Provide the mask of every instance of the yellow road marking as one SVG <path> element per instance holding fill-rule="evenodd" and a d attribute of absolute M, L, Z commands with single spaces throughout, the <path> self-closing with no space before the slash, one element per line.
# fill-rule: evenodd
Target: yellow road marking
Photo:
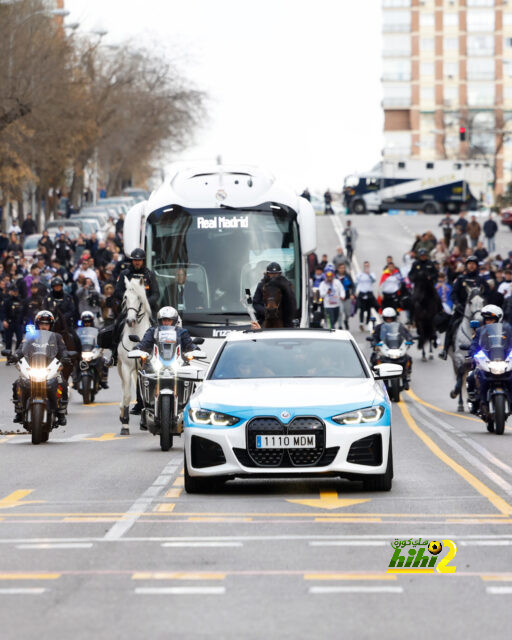
<path fill-rule="evenodd" d="M 486 575 L 482 575 L 480 576 L 483 581 L 512 581 L 512 574 L 490 574 Z"/>
<path fill-rule="evenodd" d="M 252 522 L 252 518 L 248 517 L 205 517 L 198 516 L 194 517 L 189 517 L 187 521 L 196 522 L 206 522 L 229 523 Z"/>
<path fill-rule="evenodd" d="M 402 573 L 406 574 L 417 573 L 433 573 L 436 571 L 432 568 L 420 568 L 406 569 L 402 569 L 398 568 L 400 569 L 387 569 L 387 573 L 394 574 L 398 574 Z"/>
<path fill-rule="evenodd" d="M 7 358 L 0 358 L 0 362 L 6 362 L 7 360 Z"/>
<path fill-rule="evenodd" d="M 83 407 L 88 408 L 88 407 L 109 406 L 120 406 L 120 402 L 103 402 L 99 403 L 92 403 L 84 405 L 83 406 Z"/>
<path fill-rule="evenodd" d="M 203 572 L 137 572 L 132 574 L 132 579 L 135 580 L 224 580 L 227 574 L 223 573 Z"/>
<path fill-rule="evenodd" d="M 461 523 L 468 524 L 507 524 L 512 523 L 512 519 L 501 519 L 497 520 L 485 519 L 474 519 L 468 518 L 470 519 L 447 519 L 445 524 L 463 524 Z"/>
<path fill-rule="evenodd" d="M 449 456 L 420 428 L 412 417 L 405 403 L 402 400 L 398 405 L 408 425 L 411 429 L 437 457 L 458 474 L 477 491 L 491 502 L 495 508 L 503 514 L 508 516 L 512 515 L 512 506 L 471 473 L 464 467 Z"/>
<path fill-rule="evenodd" d="M 0 580 L 52 580 L 57 579 L 61 577 L 61 573 L 28 573 L 16 572 L 8 573 L 0 572 Z"/>
<path fill-rule="evenodd" d="M 94 522 L 99 523 L 112 522 L 116 522 L 121 518 L 111 517 L 65 517 L 61 522 L 71 523 Z"/>
<path fill-rule="evenodd" d="M 106 433 L 99 437 L 85 438 L 84 439 L 84 440 L 93 441 L 110 441 L 114 440 L 130 438 L 132 436 L 119 436 L 115 433 Z"/>
<path fill-rule="evenodd" d="M 184 487 L 184 477 L 178 477 L 173 483 L 172 487 Z"/>
<path fill-rule="evenodd" d="M 336 491 L 320 491 L 320 498 L 310 499 L 286 499 L 288 502 L 300 504 L 316 508 L 321 508 L 331 510 L 367 502 L 372 499 L 341 499 Z"/>
<path fill-rule="evenodd" d="M 389 575 L 385 573 L 309 573 L 304 575 L 304 580 L 389 580 L 396 580 L 396 575 Z"/>
<path fill-rule="evenodd" d="M 181 494 L 183 490 L 182 488 L 170 488 L 164 495 L 164 497 L 169 498 L 178 498 Z"/>
<path fill-rule="evenodd" d="M 0 500 L 0 509 L 4 509 L 31 504 L 46 502 L 41 500 L 31 501 L 23 501 L 22 499 L 34 491 L 32 488 L 28 490 L 17 490 L 13 492 L 4 498 Z"/>
<path fill-rule="evenodd" d="M 184 474 L 184 468 L 182 468 L 179 474 L 181 476 L 185 475 Z"/>
<path fill-rule="evenodd" d="M 325 517 L 316 517 L 314 522 L 333 522 L 354 523 L 358 522 L 359 523 L 377 523 L 382 522 L 382 518 L 370 518 L 366 517 L 360 518 L 354 518 L 349 516 L 344 518 L 338 517 L 334 517 L 329 518 Z"/>
<path fill-rule="evenodd" d="M 11 439 L 17 436 L 18 435 L 24 435 L 22 434 L 9 434 L 0 438 L 0 444 L 8 442 Z"/>
<path fill-rule="evenodd" d="M 153 511 L 160 512 L 164 512 L 168 513 L 173 511 L 175 507 L 175 503 L 159 503 L 154 507 Z"/>
<path fill-rule="evenodd" d="M 462 415 L 461 413 L 451 412 L 443 409 L 427 402 L 418 397 L 412 390 L 406 391 L 410 397 L 417 402 L 425 406 L 434 410 L 434 411 L 459 418 L 476 422 L 481 422 L 480 420 L 474 417 Z"/>

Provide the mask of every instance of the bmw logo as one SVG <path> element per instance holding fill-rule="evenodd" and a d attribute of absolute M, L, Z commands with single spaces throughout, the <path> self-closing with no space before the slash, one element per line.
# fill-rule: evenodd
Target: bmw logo
<path fill-rule="evenodd" d="M 290 413 L 286 410 L 281 412 L 281 418 L 286 419 L 288 419 L 290 417 Z"/>

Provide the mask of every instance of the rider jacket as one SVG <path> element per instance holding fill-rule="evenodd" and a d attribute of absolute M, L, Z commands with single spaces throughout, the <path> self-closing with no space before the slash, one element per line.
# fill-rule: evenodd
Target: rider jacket
<path fill-rule="evenodd" d="M 68 327 L 72 327 L 75 314 L 75 307 L 74 302 L 71 296 L 63 292 L 57 297 L 53 291 L 44 298 L 43 309 L 51 312 L 57 320 L 60 315 Z"/>
<path fill-rule="evenodd" d="M 486 280 L 476 272 L 472 273 L 463 273 L 457 278 L 453 286 L 452 297 L 454 304 L 460 308 L 464 308 L 466 303 L 469 289 L 476 287 L 481 287 L 484 298 L 486 298 L 488 294 L 488 286 Z"/>
<path fill-rule="evenodd" d="M 258 322 L 263 323 L 265 316 L 265 305 L 263 293 L 263 287 L 272 279 L 275 284 L 281 288 L 283 295 L 281 310 L 281 315 L 284 327 L 293 327 L 293 321 L 296 315 L 296 305 L 295 296 L 292 283 L 285 276 L 276 276 L 271 278 L 266 275 L 258 284 L 253 299 L 253 305 Z"/>
<path fill-rule="evenodd" d="M 469 349 L 469 355 L 473 358 L 480 349 L 480 343 L 482 334 L 488 326 L 493 326 L 491 325 L 483 325 L 477 329 L 474 337 Z M 509 349 L 512 348 L 512 327 L 508 322 L 504 322 L 502 326 L 503 330 L 503 336 L 505 340 L 507 340 Z"/>
<path fill-rule="evenodd" d="M 151 354 L 160 328 L 158 325 L 149 328 L 145 333 L 142 339 L 133 349 L 139 349 Z M 188 330 L 181 327 L 173 327 L 176 331 L 177 341 L 183 352 L 187 352 L 198 349 L 194 342 L 193 342 Z"/>
<path fill-rule="evenodd" d="M 142 277 L 145 287 L 148 301 L 152 310 L 155 311 L 158 303 L 159 291 L 157 281 L 154 272 L 144 266 L 141 270 L 135 270 L 132 263 L 129 267 L 121 272 L 115 286 L 114 299 L 120 304 L 123 299 L 125 291 L 125 276 L 130 280 L 134 277 Z"/>
<path fill-rule="evenodd" d="M 423 279 L 428 280 L 435 282 L 437 281 L 438 271 L 435 265 L 431 260 L 428 259 L 424 261 L 420 260 L 416 260 L 413 264 L 409 272 L 408 276 L 410 281 L 414 284 Z"/>

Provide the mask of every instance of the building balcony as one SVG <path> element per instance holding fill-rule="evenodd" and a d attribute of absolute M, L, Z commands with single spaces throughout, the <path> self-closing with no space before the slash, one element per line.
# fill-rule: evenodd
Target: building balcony
<path fill-rule="evenodd" d="M 411 80 L 411 73 L 384 73 L 381 78 L 382 82 L 410 82 Z"/>
<path fill-rule="evenodd" d="M 411 99 L 409 98 L 389 97 L 382 100 L 382 105 L 384 109 L 391 108 L 409 108 L 411 104 Z"/>
<path fill-rule="evenodd" d="M 407 24 L 384 24 L 382 28 L 382 33 L 407 33 L 411 31 L 411 23 Z"/>

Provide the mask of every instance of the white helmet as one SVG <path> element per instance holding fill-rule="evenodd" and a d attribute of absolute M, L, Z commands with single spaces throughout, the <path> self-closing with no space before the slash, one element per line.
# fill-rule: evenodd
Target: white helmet
<path fill-rule="evenodd" d="M 495 319 L 496 322 L 501 322 L 503 318 L 503 312 L 501 308 L 496 305 L 490 304 L 483 307 L 481 311 L 482 318 L 485 320 L 488 319 Z"/>
<path fill-rule="evenodd" d="M 177 310 L 173 307 L 169 306 L 165 306 L 158 311 L 157 318 L 159 325 L 163 319 L 169 319 L 173 321 L 173 326 L 179 326 L 180 322 L 180 318 Z"/>
<path fill-rule="evenodd" d="M 391 307 L 387 307 L 383 309 L 382 316 L 384 318 L 395 318 L 397 317 L 397 313 L 395 309 Z"/>
<path fill-rule="evenodd" d="M 81 320 L 83 324 L 85 320 L 91 322 L 93 327 L 94 327 L 95 321 L 95 317 L 93 312 L 86 310 L 87 311 L 83 311 L 81 315 Z"/>

